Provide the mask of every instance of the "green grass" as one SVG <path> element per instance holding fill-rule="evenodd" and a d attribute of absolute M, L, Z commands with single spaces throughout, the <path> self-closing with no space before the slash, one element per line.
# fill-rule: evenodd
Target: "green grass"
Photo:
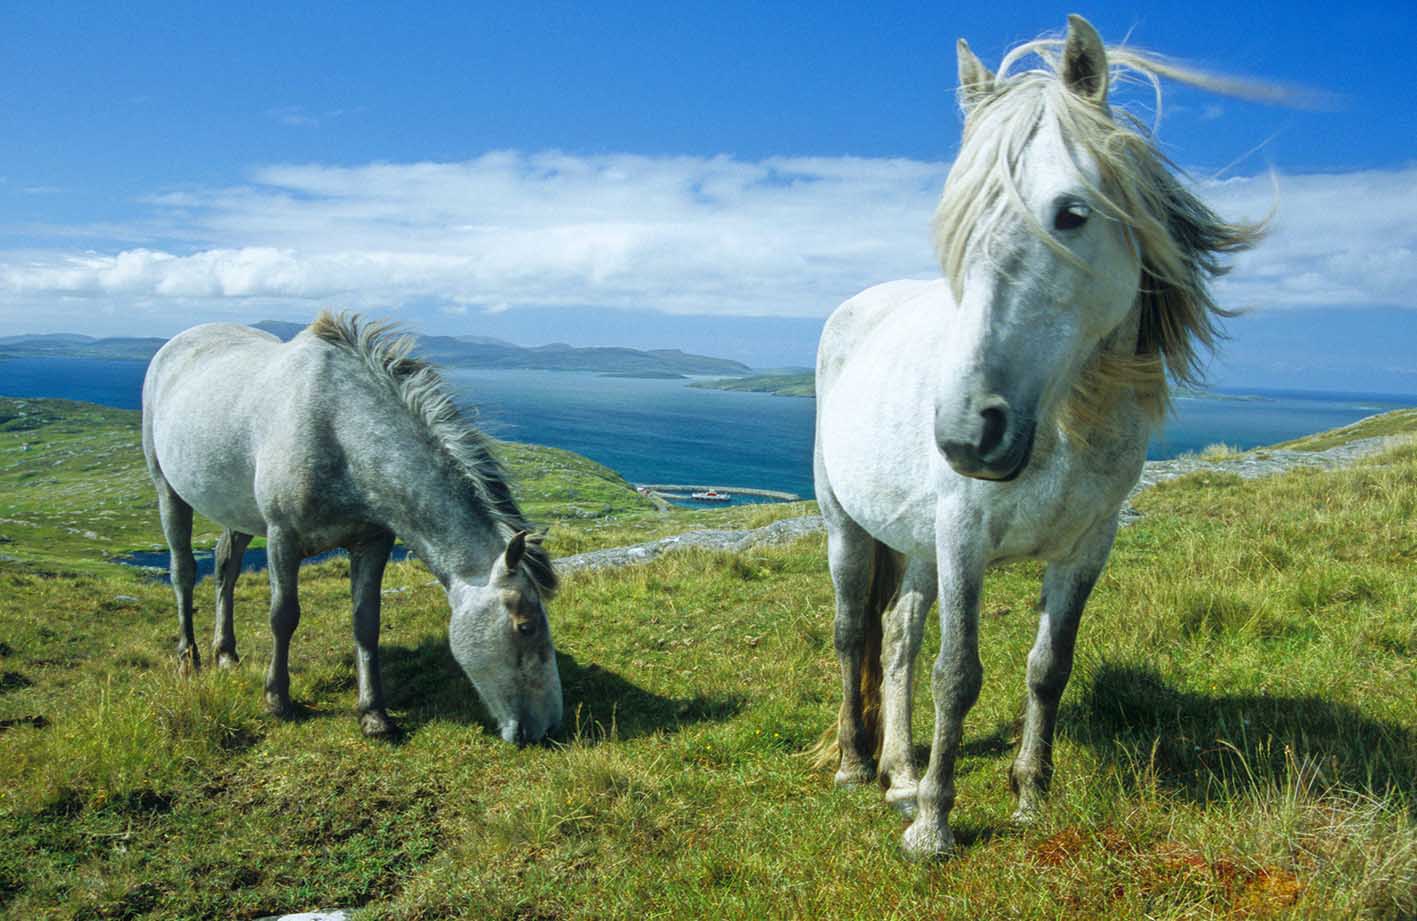
<path fill-rule="evenodd" d="M 1279 444 L 1274 447 L 1296 450 L 1319 451 L 1362 438 L 1417 434 L 1417 408 L 1393 411 L 1369 417 L 1351 425 Z"/>
<path fill-rule="evenodd" d="M 418 563 L 392 563 L 385 580 L 384 667 L 392 711 L 409 732 L 399 746 L 364 740 L 356 724 L 345 560 L 303 570 L 303 619 L 292 650 L 292 690 L 302 717 L 283 724 L 261 711 L 261 673 L 269 648 L 263 579 L 246 577 L 237 588 L 238 669 L 179 679 L 171 656 L 176 634 L 169 590 L 118 566 L 0 563 L 0 834 L 0 912 L 16 918 L 241 918 L 320 907 L 368 905 L 371 918 L 1271 918 L 1411 918 L 1417 911 L 1417 530 L 1417 450 L 1401 450 L 1349 470 L 1248 481 L 1212 473 L 1172 480 L 1140 496 L 1141 521 L 1123 532 L 1082 624 L 1073 678 L 1062 705 L 1054 798 L 1036 826 L 1013 827 L 1005 773 L 1016 742 L 1040 567 L 1019 564 L 990 574 L 980 623 L 985 688 L 967 723 L 954 824 L 963 848 L 953 860 L 920 866 L 899 857 L 900 820 L 873 789 L 837 790 L 800 755 L 834 719 L 838 694 L 823 538 L 737 555 L 688 551 L 624 570 L 569 575 L 551 610 L 572 729 L 560 746 L 519 751 L 500 742 L 446 648 L 446 602 Z M 566 519 L 566 537 L 592 544 L 679 525 L 678 515 L 624 509 L 600 519 Z M 740 525 L 795 510 L 767 507 L 706 513 Z M 916 739 L 929 738 L 928 667 L 921 668 Z M 210 582 L 202 583 L 200 629 L 210 630 Z"/>
<path fill-rule="evenodd" d="M 1212 462 L 1217 462 L 1234 459 L 1245 453 L 1237 447 L 1223 443 L 1213 443 L 1204 447 L 1197 457 L 1201 460 Z"/>

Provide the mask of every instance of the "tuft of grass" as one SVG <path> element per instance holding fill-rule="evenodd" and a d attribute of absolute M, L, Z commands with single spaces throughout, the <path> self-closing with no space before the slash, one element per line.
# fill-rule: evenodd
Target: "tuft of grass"
<path fill-rule="evenodd" d="M 1218 462 L 1233 459 L 1243 455 L 1243 451 L 1237 447 L 1222 443 L 1213 443 L 1204 447 L 1198 456 L 1202 460 L 1212 462 Z"/>

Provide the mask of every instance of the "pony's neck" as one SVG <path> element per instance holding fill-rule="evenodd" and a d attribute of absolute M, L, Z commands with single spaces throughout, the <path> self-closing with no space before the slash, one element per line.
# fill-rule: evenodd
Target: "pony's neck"
<path fill-rule="evenodd" d="M 412 549 L 446 588 L 455 580 L 482 583 L 506 545 L 493 522 L 479 507 L 468 480 L 450 459 L 436 451 L 391 451 L 371 463 L 364 475 L 372 481 L 366 490 L 374 514 Z"/>
<path fill-rule="evenodd" d="M 1149 426 L 1160 410 L 1164 410 L 1166 380 L 1159 356 L 1137 355 L 1141 318 L 1141 303 L 1138 299 L 1121 323 L 1100 342 L 1097 349 L 1071 377 L 1075 381 L 1057 413 L 1058 436 L 1081 445 L 1096 445 L 1120 438 L 1133 438 L 1138 425 Z"/>

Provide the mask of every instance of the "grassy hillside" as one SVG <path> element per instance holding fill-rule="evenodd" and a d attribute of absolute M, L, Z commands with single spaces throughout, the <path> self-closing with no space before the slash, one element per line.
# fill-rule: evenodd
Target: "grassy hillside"
<path fill-rule="evenodd" d="M 121 567 L 0 565 L 0 908 L 13 918 L 241 918 L 320 907 L 369 905 L 371 918 L 897 917 L 902 918 L 1411 918 L 1417 911 L 1417 529 L 1417 447 L 1410 443 L 1349 470 L 1252 481 L 1212 474 L 1173 480 L 1142 495 L 1140 522 L 1123 531 L 1080 631 L 1076 669 L 1062 706 L 1054 799 L 1038 825 L 1013 827 L 1005 775 L 1016 744 L 1039 567 L 1021 564 L 991 574 L 983 604 L 984 693 L 967 723 L 955 820 L 962 852 L 944 864 L 914 865 L 899 858 L 900 820 L 872 789 L 836 790 L 799 755 L 834 718 L 838 695 L 823 539 L 736 555 L 685 552 L 625 570 L 571 575 L 551 609 L 572 729 L 558 746 L 519 751 L 500 742 L 446 648 L 446 603 L 417 563 L 391 564 L 385 581 L 385 676 L 393 713 L 409 731 L 399 746 L 365 741 L 356 726 L 345 562 L 309 567 L 303 577 L 304 616 L 292 650 L 292 694 L 304 709 L 300 720 L 281 724 L 262 713 L 260 683 L 269 645 L 263 580 L 244 578 L 236 601 L 240 667 L 181 680 L 170 659 L 175 637 L 169 590 Z M 665 521 L 630 508 L 569 534 L 591 543 Z M 210 582 L 203 583 L 200 630 L 210 629 Z M 917 708 L 917 740 L 928 739 L 929 704 Z M 538 479 L 552 502 L 558 472 L 548 467 Z M 85 482 L 77 470 L 58 481 L 70 490 Z M 917 693 L 928 701 L 928 666 Z"/>

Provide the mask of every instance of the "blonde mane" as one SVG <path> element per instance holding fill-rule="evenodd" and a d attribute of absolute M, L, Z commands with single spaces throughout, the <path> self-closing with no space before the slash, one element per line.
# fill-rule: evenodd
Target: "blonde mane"
<path fill-rule="evenodd" d="M 333 314 L 325 309 L 310 326 L 308 331 L 322 340 L 350 352 L 383 381 L 463 475 L 480 510 L 489 520 L 504 541 L 518 532 L 531 530 L 510 492 L 505 471 L 494 454 L 491 440 L 463 417 L 434 366 L 411 355 L 414 344 L 413 336 L 403 335 L 395 324 L 367 321 L 352 313 Z M 557 581 L 549 556 L 536 537 L 528 538 L 522 565 L 542 596 L 549 598 L 556 591 Z"/>
<path fill-rule="evenodd" d="M 967 110 L 961 149 L 949 175 L 933 224 L 939 261 L 959 298 L 966 258 L 988 258 L 989 228 L 1005 212 L 1024 214 L 1028 227 L 1064 259 L 1077 261 L 1024 206 L 1017 179 L 1024 148 L 1045 119 L 1053 119 L 1065 139 L 1096 161 L 1104 188 L 1089 190 L 1095 209 L 1127 228 L 1142 257 L 1142 274 L 1136 301 L 1140 326 L 1136 342 L 1105 342 L 1079 375 L 1060 409 L 1059 422 L 1068 433 L 1080 436 L 1106 421 L 1115 396 L 1131 387 L 1153 418 L 1163 417 L 1169 405 L 1168 375 L 1177 384 L 1199 383 L 1203 357 L 1222 336 L 1216 318 L 1235 315 L 1214 302 L 1209 283 L 1228 270 L 1220 258 L 1252 247 L 1264 233 L 1265 224 L 1231 223 L 1222 219 L 1174 176 L 1174 165 L 1157 149 L 1150 129 L 1128 111 L 1104 108 L 1068 89 L 1061 78 L 1062 39 L 1039 39 L 1010 50 L 987 87 L 960 87 Z M 1133 49 L 1107 47 L 1110 85 L 1139 80 L 1152 86 L 1158 115 L 1161 108 L 1160 78 L 1165 77 L 1229 95 L 1270 99 L 1284 89 L 1198 72 Z M 1020 71 L 1018 64 L 1029 57 L 1042 63 Z"/>

